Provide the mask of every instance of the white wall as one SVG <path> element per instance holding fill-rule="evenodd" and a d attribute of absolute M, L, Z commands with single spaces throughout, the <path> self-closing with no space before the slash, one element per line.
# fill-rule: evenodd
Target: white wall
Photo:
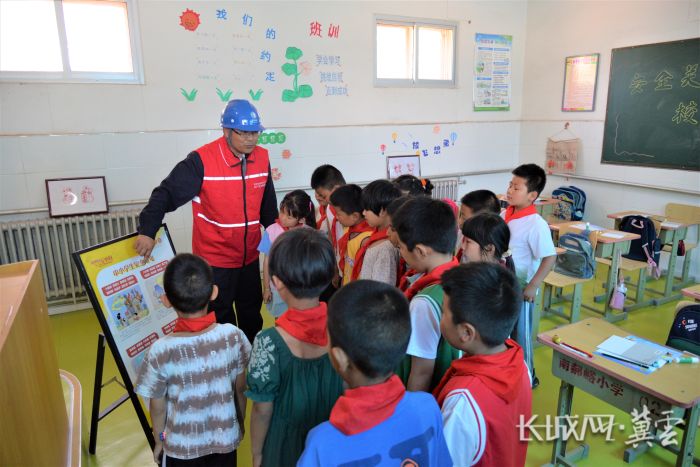
<path fill-rule="evenodd" d="M 577 175 L 610 180 L 617 180 L 638 185 L 650 185 L 697 192 L 700 188 L 700 173 L 696 172 L 604 164 L 600 164 L 606 106 L 611 52 L 613 48 L 698 37 L 700 33 L 700 0 L 681 0 L 677 1 L 594 1 L 576 2 L 530 1 L 528 5 L 526 58 L 519 159 L 521 163 L 532 162 L 544 165 L 547 138 L 563 130 L 565 121 L 571 123 L 570 130 L 582 140 L 577 166 Z M 663 214 L 666 203 L 671 202 L 700 205 L 700 196 L 611 183 L 551 176 L 545 191 L 549 192 L 558 186 L 572 184 L 585 190 L 588 198 L 586 217 L 598 225 L 611 226 L 613 222 L 606 218 L 606 213 L 636 209 Z M 595 108 L 594 112 L 561 112 L 565 57 L 587 53 L 601 53 Z M 696 251 L 693 272 L 696 277 L 700 275 L 699 263 Z M 694 228 L 689 235 L 694 241 L 696 233 Z"/>
<path fill-rule="evenodd" d="M 421 149 L 430 149 L 430 155 L 422 158 L 423 175 L 511 168 L 517 163 L 522 99 L 527 3 L 523 1 L 309 2 L 199 2 L 143 0 L 137 1 L 145 75 L 145 85 L 0 83 L 0 212 L 46 208 L 45 178 L 105 175 L 110 203 L 146 199 L 152 189 L 186 153 L 219 136 L 218 117 L 223 105 L 214 88 L 233 90 L 232 98 L 248 98 L 248 89 L 265 91 L 257 105 L 266 127 L 286 133 L 286 144 L 267 145 L 273 164 L 283 175 L 276 185 L 281 189 L 308 185 L 312 169 L 325 162 L 337 165 L 351 182 L 386 177 L 385 155 L 413 153 L 412 141 L 419 141 Z M 457 21 L 457 86 L 453 89 L 374 88 L 373 83 L 374 14 L 383 14 Z M 476 32 L 513 35 L 513 99 L 510 112 L 472 112 L 473 37 Z M 292 103 L 281 102 L 281 92 L 290 82 L 280 71 L 286 46 L 298 46 L 313 66 L 311 74 L 300 78 L 314 87 L 315 96 Z M 344 83 L 348 85 L 349 97 L 325 96 L 319 72 L 336 70 L 315 64 L 317 54 L 341 56 Z M 189 248 L 189 206 L 168 217 L 178 250 Z M 201 24 L 197 31 L 185 31 L 178 18 L 188 7 L 200 14 Z M 432 148 L 454 132 L 458 138 L 438 155 L 432 155 Z M 500 191 L 505 180 L 479 177 L 468 180 L 468 186 L 478 179 Z M 308 35 L 311 21 L 323 24 L 323 39 Z M 199 90 L 193 103 L 183 98 L 179 88 Z M 326 37 L 329 24 L 341 25 L 339 39 Z M 259 59 L 261 50 L 269 50 L 273 57 L 269 64 Z M 265 71 L 276 71 L 276 83 L 265 82 Z M 229 20 L 216 20 L 216 10 L 226 9 Z M 253 16 L 253 28 L 243 26 L 242 15 Z M 275 28 L 276 40 L 265 39 L 266 28 Z M 291 151 L 290 159 L 281 157 L 284 149 Z M 384 156 L 379 149 L 386 144 Z"/>

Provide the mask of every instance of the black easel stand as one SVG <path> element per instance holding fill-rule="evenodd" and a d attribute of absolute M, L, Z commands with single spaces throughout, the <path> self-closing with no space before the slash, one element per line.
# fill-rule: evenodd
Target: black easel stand
<path fill-rule="evenodd" d="M 96 451 L 96 446 L 98 427 L 98 422 L 100 421 L 125 402 L 131 399 L 140 422 L 151 448 L 153 448 L 155 443 L 151 428 L 136 394 L 131 385 L 127 386 L 114 377 L 105 383 L 102 382 L 105 348 L 105 338 L 104 334 L 98 333 L 98 340 L 94 386 L 93 401 L 90 428 L 89 449 L 89 453 L 94 455 Z M 99 410 L 101 397 L 102 388 L 114 382 L 123 388 L 128 391 L 102 411 Z"/>

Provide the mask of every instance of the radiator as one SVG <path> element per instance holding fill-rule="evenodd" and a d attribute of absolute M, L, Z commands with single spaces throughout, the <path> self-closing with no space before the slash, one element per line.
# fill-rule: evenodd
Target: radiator
<path fill-rule="evenodd" d="M 71 257 L 71 253 L 136 231 L 140 210 L 127 210 L 102 215 L 82 216 L 0 223 L 0 265 L 35 259 L 40 261 L 47 302 L 51 305 L 69 302 L 76 303 L 87 298 L 75 266 Z"/>
<path fill-rule="evenodd" d="M 438 199 L 444 199 L 446 198 L 457 202 L 458 192 L 458 188 L 459 180 L 456 178 L 452 178 L 448 179 L 431 180 L 434 186 L 432 193 L 432 197 Z"/>

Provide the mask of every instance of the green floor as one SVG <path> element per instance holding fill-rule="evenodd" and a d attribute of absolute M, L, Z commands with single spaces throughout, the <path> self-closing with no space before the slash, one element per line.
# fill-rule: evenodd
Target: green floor
<path fill-rule="evenodd" d="M 83 431 L 84 445 L 83 466 L 152 466 L 152 456 L 131 404 L 127 402 L 113 412 L 100 423 L 96 455 L 87 455 L 89 419 L 92 402 L 97 335 L 100 330 L 99 325 L 92 309 L 50 317 L 60 366 L 78 377 L 83 387 Z M 616 324 L 631 333 L 659 342 L 664 343 L 674 314 L 675 302 L 661 306 L 644 308 L 631 313 L 627 320 Z M 552 351 L 544 346 L 535 350 L 536 369 L 542 385 L 533 392 L 533 412 L 541 418 L 535 423 L 541 423 L 546 415 L 555 415 L 559 383 L 551 374 Z M 625 443 L 632 431 L 624 433 L 617 432 L 615 442 L 606 442 L 603 435 L 587 435 L 585 441 L 591 445 L 590 456 L 576 465 L 583 466 L 607 466 L 626 465 L 622 460 Z M 572 414 L 614 414 L 616 420 L 629 426 L 630 416 L 582 392 L 575 391 Z M 655 447 L 634 462 L 634 466 L 675 466 L 675 456 L 659 447 Z M 536 466 L 548 463 L 551 453 L 551 442 L 531 442 L 528 451 L 527 466 Z M 124 392 L 115 384 L 111 384 L 103 390 L 102 409 Z M 247 436 L 239 450 L 239 466 L 247 467 L 251 465 L 249 444 Z M 104 373 L 105 381 L 119 373 L 108 350 Z M 591 294 L 603 292 L 599 281 L 587 284 L 584 303 L 590 303 Z M 539 329 L 546 330 L 558 326 L 564 322 L 544 318 Z M 582 318 L 598 316 L 583 309 Z M 695 456 L 700 457 L 700 442 L 696 441 Z M 271 319 L 265 311 L 266 326 L 271 325 Z M 661 290 L 661 283 L 652 282 L 651 286 Z M 576 444 L 570 440 L 569 446 Z M 633 289 L 628 295 L 633 296 Z"/>

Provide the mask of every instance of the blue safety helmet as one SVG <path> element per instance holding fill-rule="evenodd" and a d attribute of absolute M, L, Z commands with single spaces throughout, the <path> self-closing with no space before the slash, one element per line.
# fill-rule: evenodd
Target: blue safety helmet
<path fill-rule="evenodd" d="M 248 100 L 239 99 L 235 99 L 228 102 L 221 115 L 220 126 L 223 128 L 237 129 L 243 131 L 264 131 L 264 128 L 261 124 L 260 118 L 256 108 Z"/>

